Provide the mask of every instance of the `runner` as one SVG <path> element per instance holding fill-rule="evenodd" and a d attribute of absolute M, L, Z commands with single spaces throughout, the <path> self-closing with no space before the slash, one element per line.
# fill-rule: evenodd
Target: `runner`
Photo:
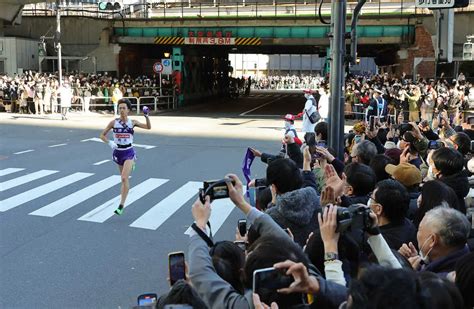
<path fill-rule="evenodd" d="M 132 143 L 133 144 L 134 127 L 137 127 L 145 129 L 151 129 L 151 124 L 148 115 L 149 111 L 147 107 L 142 108 L 146 120 L 146 124 L 128 118 L 128 114 L 131 109 L 131 102 L 127 99 L 120 99 L 118 102 L 118 106 L 120 117 L 115 119 L 110 122 L 99 137 L 113 149 L 113 159 L 118 165 L 121 176 L 122 185 L 121 186 L 121 200 L 119 206 L 114 212 L 118 215 L 122 214 L 127 196 L 129 191 L 129 176 L 135 164 L 136 156 Z M 114 141 L 108 140 L 107 135 L 111 129 L 113 129 Z"/>

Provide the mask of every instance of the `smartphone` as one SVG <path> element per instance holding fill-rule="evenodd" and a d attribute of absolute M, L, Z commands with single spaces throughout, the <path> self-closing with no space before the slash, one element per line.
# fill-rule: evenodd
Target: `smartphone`
<path fill-rule="evenodd" d="M 193 307 L 189 305 L 185 304 L 168 304 L 170 305 L 166 305 L 165 304 L 164 309 L 193 309 Z"/>
<path fill-rule="evenodd" d="M 170 285 L 173 286 L 178 280 L 185 279 L 185 261 L 184 252 L 173 252 L 168 254 L 169 262 L 169 271 Z"/>
<path fill-rule="evenodd" d="M 435 149 L 433 150 L 438 149 L 444 147 L 444 144 L 440 141 L 429 141 L 428 148 L 429 149 Z M 471 142 L 471 146 L 472 148 L 472 144 Z"/>
<path fill-rule="evenodd" d="M 247 231 L 247 220 L 245 219 L 239 219 L 238 222 L 237 226 L 238 226 L 239 233 L 243 238 L 246 235 Z"/>
<path fill-rule="evenodd" d="M 375 129 L 375 118 L 374 116 L 370 116 L 369 121 L 369 130 L 372 131 Z"/>
<path fill-rule="evenodd" d="M 263 295 L 271 291 L 275 291 L 279 289 L 289 287 L 292 282 L 294 281 L 292 277 L 285 274 L 286 270 L 281 270 L 270 267 L 271 268 L 258 269 L 254 271 L 253 276 L 253 292 L 260 295 Z"/>
<path fill-rule="evenodd" d="M 155 304 L 158 298 L 157 294 L 153 293 L 146 293 L 148 294 L 143 294 L 138 296 L 137 301 L 138 306 L 145 306 Z"/>
<path fill-rule="evenodd" d="M 266 179 L 264 178 L 260 178 L 262 179 L 255 179 L 255 187 L 266 187 L 267 185 Z"/>
<path fill-rule="evenodd" d="M 246 242 L 241 240 L 237 240 L 233 242 L 238 246 L 238 247 L 244 251 L 246 250 Z"/>
<path fill-rule="evenodd" d="M 471 140 L 470 149 L 471 153 L 474 153 L 474 140 Z"/>
<path fill-rule="evenodd" d="M 223 180 L 213 181 L 206 181 L 203 183 L 203 187 L 200 191 L 200 195 L 201 201 L 205 201 L 205 196 L 210 196 L 211 201 L 215 200 L 216 199 L 228 198 L 229 197 L 229 193 L 226 181 L 230 181 L 230 179 L 221 179 Z M 232 184 L 235 185 L 235 183 L 232 179 Z"/>
<path fill-rule="evenodd" d="M 473 116 L 469 116 L 471 117 L 468 117 L 467 122 L 469 125 L 474 125 L 474 117 Z"/>

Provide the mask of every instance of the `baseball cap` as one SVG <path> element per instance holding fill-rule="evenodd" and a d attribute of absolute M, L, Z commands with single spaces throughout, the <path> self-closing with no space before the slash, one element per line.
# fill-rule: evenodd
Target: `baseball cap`
<path fill-rule="evenodd" d="M 398 165 L 389 164 L 385 167 L 385 171 L 389 174 L 396 180 L 403 184 L 405 187 L 409 187 L 418 184 L 422 182 L 422 178 L 421 171 L 415 166 L 411 164 L 407 163 L 401 163 Z"/>
<path fill-rule="evenodd" d="M 295 116 L 291 114 L 286 114 L 284 117 L 284 119 L 289 121 L 293 121 L 295 120 Z"/>

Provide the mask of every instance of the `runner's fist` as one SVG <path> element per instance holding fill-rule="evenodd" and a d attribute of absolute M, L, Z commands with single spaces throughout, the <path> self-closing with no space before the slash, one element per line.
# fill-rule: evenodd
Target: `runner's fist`
<path fill-rule="evenodd" d="M 147 117 L 149 114 L 149 108 L 146 106 L 144 106 L 143 109 L 144 116 Z"/>

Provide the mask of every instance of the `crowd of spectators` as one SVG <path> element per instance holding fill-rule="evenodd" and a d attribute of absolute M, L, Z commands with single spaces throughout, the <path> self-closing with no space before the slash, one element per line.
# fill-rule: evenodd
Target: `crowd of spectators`
<path fill-rule="evenodd" d="M 158 96 L 159 92 L 159 81 L 158 76 L 140 76 L 133 78 L 129 75 L 118 78 L 105 73 L 101 74 L 73 73 L 63 76 L 63 86 L 71 90 L 71 96 L 65 95 L 61 96 L 58 74 L 44 74 L 28 71 L 23 74 L 11 76 L 0 74 L 0 108 L 16 113 L 38 114 L 59 112 L 61 106 L 69 108 L 76 106 L 83 109 L 83 101 L 87 101 L 86 106 L 92 105 L 92 109 L 103 109 L 112 111 L 114 100 L 113 95 L 119 91 L 121 96 L 128 97 Z M 166 95 L 173 92 L 171 83 L 168 79 L 162 78 L 162 94 Z"/>
<path fill-rule="evenodd" d="M 196 200 L 192 207 L 193 223 L 187 255 L 187 270 L 184 280 L 172 286 L 171 291 L 157 300 L 156 308 L 163 308 L 167 304 L 190 304 L 194 308 L 464 308 L 474 308 L 474 234 L 472 216 L 473 206 L 470 181 L 474 172 L 473 146 L 474 128 L 467 113 L 460 112 L 473 86 L 465 81 L 419 81 L 415 83 L 378 76 L 371 79 L 355 78 L 350 82 L 352 89 L 363 89 L 370 94 L 367 115 L 345 135 L 344 157 L 338 158 L 325 142 L 328 138 L 328 124 L 323 121 L 316 123 L 314 132 L 306 132 L 303 144 L 295 143 L 295 134 L 286 134 L 273 153 L 250 148 L 250 152 L 266 165 L 266 178 L 248 181 L 248 192 L 255 192 L 255 203 L 246 197 L 242 181 L 234 173 L 225 176 L 229 198 L 246 218 L 248 230 L 243 234 L 237 228 L 235 240 L 215 242 L 208 224 L 213 202 L 210 198 Z M 415 96 L 409 93 L 424 83 L 430 96 L 435 92 L 440 104 L 433 106 L 433 117 L 429 118 L 418 108 L 395 114 L 395 108 L 384 109 L 378 106 L 382 98 L 391 94 L 398 82 L 402 96 Z M 269 268 L 274 268 L 272 280 L 260 283 L 258 273 Z M 294 118 L 287 115 L 284 121 L 294 122 Z M 450 100 L 445 102 L 445 92 Z M 369 106 L 375 106 L 376 114 Z"/>
<path fill-rule="evenodd" d="M 291 90 L 298 89 L 315 89 L 319 87 L 325 79 L 318 74 L 314 75 L 289 75 L 289 74 L 285 76 L 277 75 L 260 76 L 254 80 L 253 84 L 253 88 L 256 89 L 282 90 L 287 89 Z"/>

